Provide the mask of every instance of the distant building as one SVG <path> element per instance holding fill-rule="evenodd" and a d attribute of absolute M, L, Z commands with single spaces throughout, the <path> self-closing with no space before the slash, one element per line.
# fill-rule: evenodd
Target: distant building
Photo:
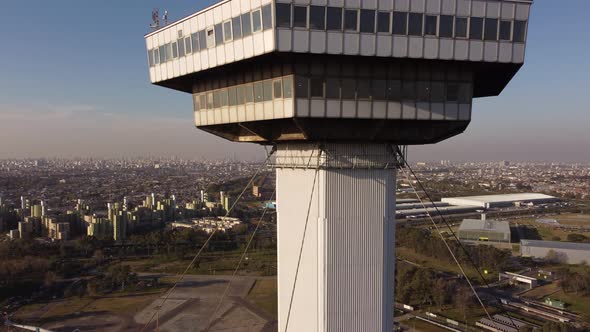
<path fill-rule="evenodd" d="M 33 229 L 32 224 L 27 222 L 22 221 L 18 223 L 18 227 L 19 237 L 22 239 L 28 239 L 32 238 L 33 234 Z"/>
<path fill-rule="evenodd" d="M 555 253 L 555 259 L 556 259 L 563 263 L 572 264 L 580 264 L 583 262 L 590 263 L 590 243 L 579 243 L 569 242 L 551 241 L 529 240 L 521 240 L 520 247 L 521 255 L 527 257 L 542 258 L 546 258 L 551 251 Z"/>
<path fill-rule="evenodd" d="M 442 198 L 441 202 L 446 202 L 452 205 L 475 206 L 486 208 L 491 208 L 515 206 L 517 204 L 529 203 L 536 204 L 540 204 L 557 202 L 560 200 L 555 197 L 538 193 L 517 193 L 515 194 L 506 194 L 488 195 Z"/>
<path fill-rule="evenodd" d="M 486 220 L 483 217 L 481 220 L 475 219 L 464 219 L 460 226 L 458 233 L 459 240 L 476 241 L 480 241 L 503 242 L 510 243 L 511 234 L 509 224 L 507 221 Z"/>

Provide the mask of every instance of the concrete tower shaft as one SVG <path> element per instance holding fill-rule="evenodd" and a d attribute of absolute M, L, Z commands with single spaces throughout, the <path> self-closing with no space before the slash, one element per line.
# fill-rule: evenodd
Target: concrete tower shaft
<path fill-rule="evenodd" d="M 280 144 L 276 153 L 278 223 L 278 309 L 279 331 L 391 331 L 393 327 L 395 240 L 395 169 L 398 163 L 395 154 L 387 144 L 325 144 Z"/>

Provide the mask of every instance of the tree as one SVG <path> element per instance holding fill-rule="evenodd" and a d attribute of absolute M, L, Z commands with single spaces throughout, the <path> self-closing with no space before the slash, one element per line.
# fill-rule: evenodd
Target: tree
<path fill-rule="evenodd" d="M 467 310 L 474 302 L 474 296 L 471 289 L 466 286 L 460 286 L 457 290 L 455 300 L 455 304 L 460 311 L 463 315 L 465 321 L 467 318 Z"/>
<path fill-rule="evenodd" d="M 567 241 L 572 242 L 584 242 L 589 238 L 582 234 L 572 233 L 567 235 Z"/>
<path fill-rule="evenodd" d="M 437 278 L 433 286 L 432 291 L 432 296 L 434 301 L 438 306 L 440 311 L 441 309 L 442 311 L 442 306 L 447 303 L 448 286 L 445 280 L 441 278 Z"/>
<path fill-rule="evenodd" d="M 560 252 L 555 251 L 552 249 L 547 252 L 547 253 L 545 257 L 545 261 L 552 264 L 561 264 L 567 262 L 567 258 L 565 254 L 566 253 Z"/>

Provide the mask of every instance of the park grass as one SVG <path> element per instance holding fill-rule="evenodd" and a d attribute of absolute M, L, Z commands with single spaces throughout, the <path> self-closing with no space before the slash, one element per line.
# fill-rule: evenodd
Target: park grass
<path fill-rule="evenodd" d="M 579 226 L 590 226 L 590 215 L 588 214 L 581 214 L 569 213 L 567 214 L 562 214 L 557 216 L 556 218 L 560 224 L 566 225 Z"/>
<path fill-rule="evenodd" d="M 555 283 L 550 283 L 533 289 L 522 294 L 523 297 L 534 299 L 539 301 L 543 301 L 545 297 L 549 297 L 563 301 L 569 305 L 566 309 L 580 314 L 585 317 L 590 317 L 590 294 L 584 294 L 586 295 L 571 293 L 564 293 L 562 289 Z"/>
<path fill-rule="evenodd" d="M 427 332 L 447 332 L 449 331 L 445 329 L 435 325 L 425 322 L 416 318 L 411 318 L 400 323 L 410 328 L 411 330 L 412 331 L 417 330 Z"/>
<path fill-rule="evenodd" d="M 250 301 L 255 305 L 263 310 L 272 316 L 276 318 L 278 310 L 277 297 L 277 279 L 258 279 L 248 294 L 246 298 Z"/>

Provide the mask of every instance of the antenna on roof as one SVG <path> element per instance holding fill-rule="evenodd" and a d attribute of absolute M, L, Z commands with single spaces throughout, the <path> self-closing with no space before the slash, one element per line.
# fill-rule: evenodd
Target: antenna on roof
<path fill-rule="evenodd" d="M 162 18 L 164 22 L 164 25 L 167 25 L 168 23 L 168 11 L 166 10 L 164 10 L 164 13 Z"/>
<path fill-rule="evenodd" d="M 154 29 L 154 30 L 159 28 L 159 10 L 158 8 L 154 8 L 152 11 L 152 19 L 153 23 L 150 26 L 150 28 Z"/>

